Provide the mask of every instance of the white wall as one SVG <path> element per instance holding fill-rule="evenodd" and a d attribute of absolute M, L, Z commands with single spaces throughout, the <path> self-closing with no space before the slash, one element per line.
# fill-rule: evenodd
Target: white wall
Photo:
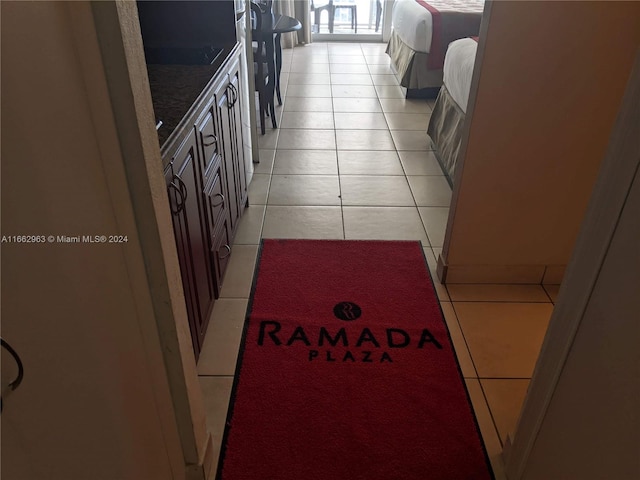
<path fill-rule="evenodd" d="M 457 174 L 454 196 L 442 258 L 447 268 L 446 283 L 538 283 L 549 280 L 558 283 L 569 259 L 604 152 L 640 40 L 640 2 L 542 2 L 494 1 L 483 21 L 489 27 L 481 36 L 479 47 L 483 56 L 474 73 L 478 94 L 471 93 L 469 127 L 461 173 Z"/>
<path fill-rule="evenodd" d="M 141 250 L 117 140 L 103 144 L 105 133 L 97 127 L 109 127 L 110 106 L 89 93 L 103 86 L 97 76 L 90 85 L 82 58 L 99 58 L 95 33 L 91 36 L 90 6 L 83 2 L 1 2 L 2 65 L 2 235 L 128 235 L 126 244 L 2 244 L 2 337 L 12 344 L 24 361 L 25 373 L 23 384 L 5 402 L 2 417 L 2 478 L 8 480 L 56 479 L 64 480 L 184 479 L 185 465 Z M 3 378 L 13 374 L 10 360 L 3 354 Z"/>

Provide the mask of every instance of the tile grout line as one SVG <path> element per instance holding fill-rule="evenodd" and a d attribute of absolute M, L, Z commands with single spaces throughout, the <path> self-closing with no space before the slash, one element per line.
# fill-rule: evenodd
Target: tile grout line
<path fill-rule="evenodd" d="M 268 199 L 273 171 L 275 169 L 275 165 L 277 153 L 277 148 L 274 148 L 273 159 L 271 167 L 269 171 L 269 179 L 267 189 L 267 195 L 264 206 L 264 210 L 258 236 L 258 245 L 259 247 L 260 241 L 263 237 L 263 233 L 264 227 L 266 220 L 268 203 Z M 282 94 L 283 104 L 282 108 L 284 108 L 284 103 L 286 99 L 286 87 L 285 92 Z"/>
<path fill-rule="evenodd" d="M 452 309 L 454 313 L 457 324 L 465 344 L 470 359 L 473 365 L 477 380 L 480 386 L 486 407 L 490 414 L 494 429 L 499 441 L 502 448 L 504 447 L 502 440 L 499 433 L 494 415 L 490 406 L 480 379 L 481 379 L 477 366 L 475 361 L 473 357 L 464 331 L 460 323 L 454 302 L 450 302 Z"/>
<path fill-rule="evenodd" d="M 554 302 L 548 301 L 522 300 L 453 300 L 452 298 L 451 302 L 460 303 L 483 303 L 514 304 L 531 304 L 542 305 L 551 304 Z M 459 285 L 484 285 L 482 284 L 456 284 Z M 435 248 L 443 248 L 441 247 L 432 247 Z M 454 283 L 450 285 L 455 285 Z"/>
<path fill-rule="evenodd" d="M 454 303 L 450 300 L 451 305 L 455 318 L 456 322 L 461 333 L 464 341 L 465 347 L 466 348 L 472 363 L 474 370 L 476 374 L 476 378 L 480 378 L 479 374 L 478 369 L 471 353 L 471 349 L 470 348 L 463 329 L 461 325 L 459 320 L 457 311 L 456 311 Z M 446 289 L 446 284 L 445 287 Z M 447 293 L 448 295 L 448 290 Z"/>
<path fill-rule="evenodd" d="M 544 284 L 540 284 L 547 297 L 548 297 L 550 302 L 555 306 L 555 303 L 553 299 L 547 290 Z"/>
<path fill-rule="evenodd" d="M 476 377 L 480 380 L 503 380 L 512 381 L 514 380 L 531 381 L 532 377 Z"/>
<path fill-rule="evenodd" d="M 488 410 L 491 417 L 495 432 L 497 436 L 501 446 L 504 450 L 504 443 L 502 439 L 498 428 L 496 419 L 493 411 L 489 403 L 485 389 L 480 377 L 479 376 L 478 381 L 483 397 Z"/>
<path fill-rule="evenodd" d="M 342 227 L 342 239 L 346 241 L 346 228 L 344 214 L 344 205 L 340 171 L 340 166 L 338 150 L 338 143 L 336 123 L 336 118 L 335 105 L 333 93 L 333 84 L 331 74 L 331 70 L 330 53 L 329 56 L 329 69 L 330 73 L 329 77 L 331 96 L 334 138 L 336 161 L 337 174 L 338 180 L 340 204 L 340 211 Z"/>

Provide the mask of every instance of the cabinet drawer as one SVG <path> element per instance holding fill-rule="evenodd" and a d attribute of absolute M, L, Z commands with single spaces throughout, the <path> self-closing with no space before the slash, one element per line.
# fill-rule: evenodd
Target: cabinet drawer
<path fill-rule="evenodd" d="M 205 178 L 204 199 L 206 207 L 208 224 L 211 234 L 217 230 L 219 225 L 226 216 L 227 204 L 227 200 L 224 194 L 221 161 L 217 161 L 212 167 Z"/>
<path fill-rule="evenodd" d="M 201 145 L 203 171 L 205 175 L 220 154 L 219 141 L 215 126 L 215 122 L 211 110 L 208 110 L 198 125 L 198 138 Z"/>
<path fill-rule="evenodd" d="M 222 286 L 222 280 L 232 252 L 227 219 L 225 218 L 214 235 L 211 252 L 211 256 L 213 264 L 213 270 L 215 273 L 215 295 L 217 299 L 220 295 L 220 293 Z"/>

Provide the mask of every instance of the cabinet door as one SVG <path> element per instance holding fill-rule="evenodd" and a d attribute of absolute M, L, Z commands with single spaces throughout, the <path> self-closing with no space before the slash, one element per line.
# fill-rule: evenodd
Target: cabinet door
<path fill-rule="evenodd" d="M 239 63 L 239 52 L 235 53 L 225 71 L 227 72 L 226 81 L 217 87 L 214 94 L 218 111 L 219 129 L 223 144 L 223 167 L 226 173 L 226 186 L 228 193 L 228 210 L 229 228 L 232 238 L 237 228 L 238 219 L 242 214 L 247 201 L 247 184 L 242 133 L 242 115 L 241 108 L 242 104 Z"/>
<path fill-rule="evenodd" d="M 197 163 L 197 153 L 195 132 L 191 131 L 172 159 L 166 177 L 178 253 L 194 349 L 197 358 L 201 348 L 208 321 L 209 314 L 214 300 L 214 291 L 209 260 L 209 250 L 205 217 L 203 213 L 201 194 L 202 190 L 199 185 L 199 171 Z"/>
<path fill-rule="evenodd" d="M 189 261 L 189 240 L 182 213 L 183 195 L 180 190 L 180 184 L 174 180 L 175 174 L 173 165 L 169 165 L 165 171 L 165 178 L 169 199 L 169 203 L 172 216 L 173 227 L 182 281 L 188 319 L 193 347 L 197 358 L 199 351 L 198 344 L 199 346 L 196 317 L 199 318 L 197 294 L 195 285 L 192 280 L 194 275 L 192 269 L 192 262 Z"/>
<path fill-rule="evenodd" d="M 218 130 L 217 107 L 213 102 L 205 111 L 197 123 L 198 139 L 201 157 L 204 214 L 207 222 L 209 245 L 211 247 L 213 235 L 227 215 L 228 194 L 222 168 L 223 141 Z"/>
<path fill-rule="evenodd" d="M 222 158 L 222 169 L 225 173 L 224 183 L 225 183 L 227 194 L 228 225 L 232 232 L 235 231 L 239 213 L 238 208 L 238 190 L 236 186 L 235 173 L 238 168 L 234 166 L 236 155 L 234 155 L 234 142 L 236 133 L 232 128 L 232 119 L 231 112 L 233 108 L 233 94 L 228 82 L 224 82 L 215 92 L 215 96 L 219 121 L 219 133 L 222 140 L 223 147 Z"/>
<path fill-rule="evenodd" d="M 231 64 L 229 72 L 229 85 L 234 98 L 233 104 L 230 113 L 231 130 L 234 135 L 233 139 L 234 157 L 234 166 L 236 169 L 234 173 L 238 195 L 237 196 L 239 215 L 242 215 L 247 199 L 247 188 L 246 167 L 244 155 L 244 148 L 242 134 L 243 129 L 242 124 L 242 102 L 246 100 L 242 98 L 241 92 L 239 62 L 238 59 Z"/>

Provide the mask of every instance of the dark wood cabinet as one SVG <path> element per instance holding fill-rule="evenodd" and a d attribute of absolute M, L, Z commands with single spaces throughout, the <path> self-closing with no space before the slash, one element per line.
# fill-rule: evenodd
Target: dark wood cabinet
<path fill-rule="evenodd" d="M 238 169 L 233 175 L 236 182 L 236 203 L 240 216 L 244 207 L 248 205 L 246 171 L 242 134 L 243 131 L 241 113 L 243 109 L 242 101 L 246 101 L 241 95 L 239 57 L 236 57 L 231 63 L 229 67 L 229 87 L 233 95 L 232 104 L 229 108 L 229 116 L 230 128 L 232 136 L 232 153 L 234 157 L 233 166 Z"/>
<path fill-rule="evenodd" d="M 189 321 L 196 359 L 199 354 L 215 299 L 220 296 L 224 274 L 232 253 L 233 237 L 244 209 L 248 204 L 244 146 L 250 139 L 243 141 L 241 83 L 240 71 L 243 45 L 238 43 L 238 22 L 245 21 L 236 11 L 243 3 L 230 0 L 204 0 L 154 1 L 137 1 L 140 26 L 160 144 Z"/>
<path fill-rule="evenodd" d="M 196 358 L 200 351 L 215 298 L 219 297 L 226 267 L 232 253 L 232 242 L 240 217 L 248 204 L 246 171 L 243 149 L 240 89 L 238 72 L 240 51 L 237 45 L 209 83 L 187 117 L 180 132 L 176 132 L 162 148 L 165 165 L 165 174 L 189 320 Z"/>
<path fill-rule="evenodd" d="M 191 131 L 178 148 L 165 172 L 166 181 L 177 249 L 183 281 L 183 286 L 194 349 L 197 357 L 203 341 L 211 308 L 214 300 L 214 287 L 210 270 L 209 253 L 209 245 L 207 235 L 207 226 L 202 217 L 203 207 L 201 198 L 197 146 L 195 132 Z"/>

